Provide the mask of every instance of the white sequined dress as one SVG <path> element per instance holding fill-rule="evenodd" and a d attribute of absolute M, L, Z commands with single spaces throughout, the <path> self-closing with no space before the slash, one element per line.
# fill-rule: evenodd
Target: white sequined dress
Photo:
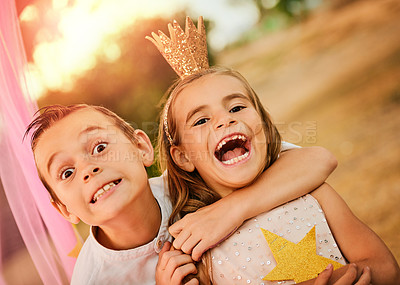
<path fill-rule="evenodd" d="M 316 234 L 316 244 L 317 254 L 333 260 L 342 264 L 346 263 L 336 243 L 327 223 L 325 216 L 319 204 L 315 198 L 310 195 L 306 195 L 246 221 L 237 231 L 220 245 L 212 249 L 210 253 L 212 266 L 210 271 L 211 273 L 213 284 L 295 284 L 295 281 L 282 281 L 278 282 L 264 281 L 263 279 L 276 265 L 275 259 L 261 230 L 262 228 L 278 235 L 292 242 L 297 243 L 304 238 L 309 231 L 315 226 Z"/>

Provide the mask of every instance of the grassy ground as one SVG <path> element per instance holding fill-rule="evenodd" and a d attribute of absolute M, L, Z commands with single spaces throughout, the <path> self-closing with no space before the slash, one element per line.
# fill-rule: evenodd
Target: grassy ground
<path fill-rule="evenodd" d="M 365 0 L 355 2 L 339 9 L 322 9 L 307 21 L 285 31 L 266 36 L 258 41 L 224 53 L 219 56 L 218 63 L 238 70 L 248 79 L 272 114 L 285 140 L 304 146 L 321 145 L 332 151 L 339 160 L 339 166 L 328 181 L 343 197 L 358 217 L 372 228 L 385 242 L 400 262 L 400 99 L 400 15 L 400 2 L 396 0 L 371 1 Z"/>

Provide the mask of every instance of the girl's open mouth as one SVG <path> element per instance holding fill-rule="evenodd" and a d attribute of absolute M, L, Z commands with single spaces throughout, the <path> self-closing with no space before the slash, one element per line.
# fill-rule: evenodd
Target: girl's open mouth
<path fill-rule="evenodd" d="M 112 189 L 114 187 L 120 183 L 122 179 L 118 179 L 118 180 L 113 181 L 105 185 L 101 188 L 94 194 L 92 199 L 90 203 L 94 204 L 95 203 L 106 193 Z"/>
<path fill-rule="evenodd" d="M 236 163 L 245 159 L 249 156 L 250 152 L 250 142 L 246 136 L 242 134 L 234 134 L 221 140 L 218 144 L 214 153 L 215 157 L 225 165 L 231 165 Z"/>

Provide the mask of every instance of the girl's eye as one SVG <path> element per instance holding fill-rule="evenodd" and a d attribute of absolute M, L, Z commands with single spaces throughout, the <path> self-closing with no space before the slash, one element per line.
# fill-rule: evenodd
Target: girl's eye
<path fill-rule="evenodd" d="M 194 126 L 196 126 L 204 124 L 208 121 L 210 120 L 207 118 L 203 118 L 199 120 L 194 123 Z"/>
<path fill-rule="evenodd" d="M 238 112 L 245 108 L 247 107 L 244 106 L 237 106 L 233 107 L 230 111 L 229 109 L 229 112 L 232 113 Z"/>
<path fill-rule="evenodd" d="M 64 180 L 68 178 L 74 173 L 74 169 L 73 168 L 69 168 L 65 170 L 61 173 L 61 179 Z"/>
<path fill-rule="evenodd" d="M 96 145 L 93 150 L 93 154 L 97 154 L 102 152 L 107 147 L 107 143 L 100 143 Z"/>

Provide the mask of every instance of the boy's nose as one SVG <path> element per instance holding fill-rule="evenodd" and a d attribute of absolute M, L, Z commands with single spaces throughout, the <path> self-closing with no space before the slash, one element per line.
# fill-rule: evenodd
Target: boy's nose
<path fill-rule="evenodd" d="M 85 182 L 89 180 L 90 177 L 95 175 L 101 172 L 101 169 L 98 167 L 94 167 L 90 168 L 89 172 L 85 174 L 83 178 Z"/>

